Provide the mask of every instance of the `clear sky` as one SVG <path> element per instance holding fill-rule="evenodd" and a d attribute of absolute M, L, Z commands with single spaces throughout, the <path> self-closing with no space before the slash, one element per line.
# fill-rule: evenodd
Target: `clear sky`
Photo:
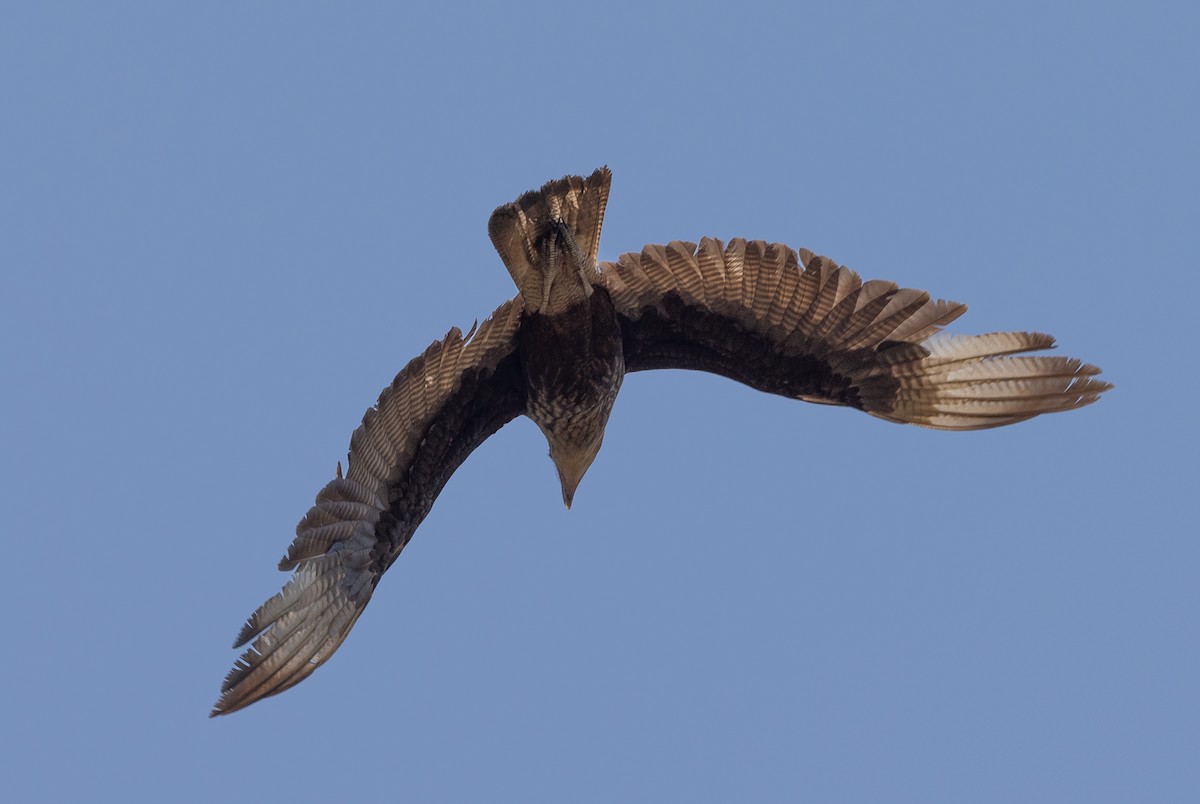
<path fill-rule="evenodd" d="M 0 763 L 8 800 L 556 802 L 1142 802 L 1190 801 L 1200 787 L 1196 373 L 1199 14 L 1192 3 L 640 3 L 369 4 L 11 3 L 0 15 L 0 322 L 6 635 Z M 608 164 L 615 174 L 601 257 L 672 239 L 744 236 L 804 245 L 861 271 L 972 305 L 953 331 L 1048 330 L 1066 353 L 1100 364 L 1117 388 L 1093 408 L 989 432 L 947 435 L 763 395 L 716 377 L 671 371 L 628 378 L 602 451 L 567 513 L 539 431 L 522 419 L 492 438 L 456 475 L 337 656 L 299 687 L 228 718 L 207 720 L 243 619 L 287 578 L 273 567 L 377 392 L 430 341 L 486 315 L 515 291 L 485 232 L 490 210 L 546 180 Z"/>

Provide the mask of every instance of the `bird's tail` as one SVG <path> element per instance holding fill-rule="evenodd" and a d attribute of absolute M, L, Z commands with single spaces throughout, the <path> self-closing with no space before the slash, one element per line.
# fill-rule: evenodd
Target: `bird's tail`
<path fill-rule="evenodd" d="M 611 171 L 603 166 L 586 178 L 570 176 L 546 183 L 541 189 L 524 193 L 515 201 L 497 208 L 489 219 L 489 235 L 519 290 L 527 311 L 555 312 L 589 295 L 596 267 L 599 239 L 611 181 Z"/>
<path fill-rule="evenodd" d="M 860 400 L 864 410 L 887 420 L 949 430 L 982 429 L 1015 423 L 1045 413 L 1064 411 L 1090 404 L 1112 385 L 1095 377 L 1100 369 L 1077 359 L 1059 356 L 1013 356 L 1054 347 L 1054 338 L 1043 333 L 1005 332 L 968 336 L 940 332 L 919 343 L 898 343 L 880 350 L 877 363 L 868 370 L 875 376 L 860 378 Z"/>

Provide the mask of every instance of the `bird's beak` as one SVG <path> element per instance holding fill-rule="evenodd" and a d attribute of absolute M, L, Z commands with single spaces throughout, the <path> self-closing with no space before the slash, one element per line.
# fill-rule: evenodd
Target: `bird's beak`
<path fill-rule="evenodd" d="M 560 472 L 560 479 L 562 490 L 562 495 L 565 506 L 569 510 L 571 507 L 574 495 L 581 479 L 583 474 L 572 478 Z"/>
<path fill-rule="evenodd" d="M 556 449 L 551 446 L 551 457 L 556 467 L 561 485 L 564 504 L 570 510 L 577 487 L 595 459 L 599 446 L 598 441 L 594 447 L 579 449 L 570 446 L 566 449 Z"/>

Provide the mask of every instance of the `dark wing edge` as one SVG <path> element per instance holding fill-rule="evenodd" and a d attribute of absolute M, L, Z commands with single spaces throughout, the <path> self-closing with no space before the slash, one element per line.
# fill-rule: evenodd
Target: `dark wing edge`
<path fill-rule="evenodd" d="M 974 430 L 1006 425 L 1046 413 L 1070 410 L 1092 403 L 1112 385 L 1096 378 L 1100 368 L 1066 356 L 1014 356 L 1054 347 L 1054 338 L 1039 332 L 1003 332 L 980 335 L 952 335 L 940 330 L 967 310 L 964 304 L 930 298 L 928 293 L 877 280 L 863 282 L 857 273 L 824 257 L 776 243 L 705 238 L 698 245 L 680 241 L 645 247 L 640 254 L 623 254 L 616 263 L 600 263 L 601 278 L 621 316 L 627 371 L 663 368 L 698 369 L 723 375 L 764 391 L 814 402 L 852 406 L 887 420 L 946 430 Z"/>
<path fill-rule="evenodd" d="M 525 389 L 515 359 L 515 337 L 522 308 L 518 298 L 499 307 L 485 322 L 464 336 L 456 327 L 409 363 L 382 393 L 351 438 L 347 469 L 319 491 L 314 505 L 296 527 L 296 536 L 278 568 L 296 571 L 281 591 L 262 605 L 244 624 L 233 647 L 238 648 L 253 640 L 226 677 L 211 716 L 227 714 L 285 690 L 305 679 L 337 650 L 368 603 L 380 577 L 406 545 L 451 474 L 482 441 L 524 411 Z"/>

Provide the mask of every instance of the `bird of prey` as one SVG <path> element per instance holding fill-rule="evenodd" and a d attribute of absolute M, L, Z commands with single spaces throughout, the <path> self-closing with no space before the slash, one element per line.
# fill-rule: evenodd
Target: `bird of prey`
<path fill-rule="evenodd" d="M 278 569 L 295 572 L 281 591 L 261 606 L 243 626 L 234 647 L 253 641 L 227 676 L 212 715 L 230 713 L 299 683 L 337 650 L 457 467 L 487 438 L 519 415 L 529 416 L 545 435 L 567 507 L 602 445 L 606 424 L 626 373 L 655 369 L 691 369 L 713 372 L 765 392 L 812 402 L 853 407 L 886 420 L 948 430 L 985 429 L 1087 405 L 1112 386 L 1096 378 L 1099 368 L 1068 357 L 1025 354 L 1053 347 L 1051 336 L 1026 331 L 956 336 L 939 331 L 966 308 L 887 281 L 862 281 L 856 272 L 808 251 L 760 241 L 702 239 L 699 244 L 676 241 L 621 256 L 616 263 L 597 263 L 598 244 L 611 181 L 611 171 L 602 167 L 587 177 L 563 177 L 496 209 L 489 220 L 489 236 L 520 292 L 465 336 L 456 327 L 401 370 L 351 436 L 346 474 L 341 472 L 319 492 Z"/>

